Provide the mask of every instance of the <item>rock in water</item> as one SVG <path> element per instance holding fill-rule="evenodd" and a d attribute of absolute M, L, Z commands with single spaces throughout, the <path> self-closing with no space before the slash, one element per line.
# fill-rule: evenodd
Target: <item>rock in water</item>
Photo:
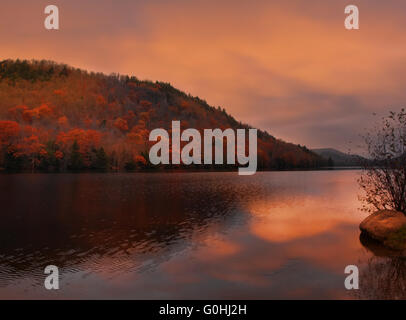
<path fill-rule="evenodd" d="M 384 242 L 390 238 L 394 234 L 399 231 L 404 227 L 406 227 L 406 216 L 401 212 L 389 210 L 381 210 L 376 212 L 369 216 L 361 222 L 360 226 L 360 230 L 365 233 L 370 237 L 381 242 Z"/>

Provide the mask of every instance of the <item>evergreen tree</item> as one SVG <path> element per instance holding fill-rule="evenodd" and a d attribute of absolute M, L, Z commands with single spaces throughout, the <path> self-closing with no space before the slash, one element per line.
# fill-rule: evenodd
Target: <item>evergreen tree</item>
<path fill-rule="evenodd" d="M 334 162 L 332 158 L 330 157 L 329 156 L 328 163 L 328 167 L 334 167 Z"/>
<path fill-rule="evenodd" d="M 83 167 L 83 161 L 82 156 L 80 152 L 80 148 L 76 140 L 75 140 L 72 146 L 71 151 L 70 159 L 69 161 L 68 168 L 75 171 L 77 170 L 81 170 Z"/>
<path fill-rule="evenodd" d="M 67 77 L 69 74 L 68 70 L 66 66 L 63 66 L 63 67 L 59 74 L 60 77 Z"/>
<path fill-rule="evenodd" d="M 5 155 L 4 160 L 4 166 L 6 170 L 7 171 L 14 172 L 18 172 L 22 170 L 23 168 L 23 161 L 22 157 L 16 157 L 11 153 L 7 152 Z"/>
<path fill-rule="evenodd" d="M 107 155 L 103 147 L 102 147 L 97 150 L 96 151 L 96 157 L 95 162 L 93 167 L 97 170 L 104 171 L 106 171 L 108 168 L 108 163 L 109 163 Z"/>

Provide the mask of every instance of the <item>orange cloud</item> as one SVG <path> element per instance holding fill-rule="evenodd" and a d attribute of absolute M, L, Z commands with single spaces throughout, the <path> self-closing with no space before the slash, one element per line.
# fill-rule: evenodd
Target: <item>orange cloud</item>
<path fill-rule="evenodd" d="M 400 1 L 359 0 L 361 30 L 357 31 L 344 30 L 344 8 L 348 3 L 343 0 L 329 2 L 317 0 L 307 1 L 292 0 L 288 2 L 258 0 L 254 1 L 175 0 L 137 1 L 89 1 L 85 3 L 77 1 L 54 1 L 61 9 L 61 30 L 54 32 L 46 31 L 43 26 L 45 1 L 35 2 L 24 0 L 17 4 L 10 0 L 5 0 L 0 15 L 0 58 L 24 58 L 49 59 L 96 71 L 132 74 L 144 79 L 167 81 L 184 90 L 207 100 L 210 104 L 223 106 L 237 118 L 266 130 L 279 137 L 312 147 L 331 146 L 345 148 L 347 141 L 356 138 L 359 132 L 359 123 L 365 123 L 365 116 L 374 112 L 382 112 L 402 106 L 406 97 L 403 89 L 405 82 L 404 62 L 406 57 L 404 29 L 406 22 L 406 5 Z"/>

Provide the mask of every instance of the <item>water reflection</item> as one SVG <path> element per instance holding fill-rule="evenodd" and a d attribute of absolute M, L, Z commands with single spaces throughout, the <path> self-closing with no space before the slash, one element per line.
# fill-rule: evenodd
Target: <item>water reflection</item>
<path fill-rule="evenodd" d="M 374 256 L 369 258 L 364 268 L 360 270 L 360 290 L 357 291 L 356 297 L 362 299 L 406 299 L 406 259 L 402 257 L 383 258 Z"/>
<path fill-rule="evenodd" d="M 0 200 L 2 204 L 2 223 L 0 227 L 0 298 L 136 298 L 140 299 L 217 298 L 221 299 L 252 298 L 268 299 L 287 298 L 354 298 L 344 287 L 344 266 L 368 259 L 373 255 L 360 244 L 358 226 L 363 216 L 358 210 L 356 172 L 350 171 L 329 172 L 285 172 L 259 173 L 250 177 L 240 177 L 232 173 L 58 175 L 6 175 L 0 177 Z M 62 267 L 62 290 L 51 294 L 42 288 L 43 269 L 48 263 Z"/>
<path fill-rule="evenodd" d="M 15 277 L 25 274 L 39 275 L 43 266 L 51 263 L 69 269 L 77 267 L 85 261 L 86 267 L 116 270 L 123 272 L 139 265 L 136 254 L 147 254 L 159 257 L 161 251 L 177 243 L 188 246 L 187 239 L 194 230 L 203 231 L 211 224 L 224 225 L 233 207 L 236 195 L 223 188 L 221 193 L 215 192 L 217 186 L 215 180 L 209 182 L 210 189 L 184 180 L 182 184 L 178 183 L 179 175 L 18 175 L 1 177 L 2 222 L 0 226 L 1 259 L 2 271 L 0 285 Z M 102 265 L 98 260 L 110 257 L 111 263 Z"/>
<path fill-rule="evenodd" d="M 360 271 L 360 290 L 357 292 L 356 297 L 362 299 L 406 299 L 406 257 L 403 252 L 389 249 L 385 247 L 381 244 L 369 238 L 363 234 L 361 234 L 360 241 L 365 248 L 374 254 L 364 261 L 362 269 Z"/>

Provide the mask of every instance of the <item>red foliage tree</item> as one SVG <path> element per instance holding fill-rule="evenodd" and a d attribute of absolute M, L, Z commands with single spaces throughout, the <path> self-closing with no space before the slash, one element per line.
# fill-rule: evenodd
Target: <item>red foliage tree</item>
<path fill-rule="evenodd" d="M 117 118 L 114 122 L 114 127 L 115 127 L 121 131 L 124 132 L 128 131 L 128 125 L 127 121 L 121 118 Z"/>
<path fill-rule="evenodd" d="M 12 143 L 14 138 L 15 138 L 19 135 L 20 131 L 20 127 L 18 123 L 14 121 L 0 121 L 0 147 L 2 147 L 8 145 Z"/>

